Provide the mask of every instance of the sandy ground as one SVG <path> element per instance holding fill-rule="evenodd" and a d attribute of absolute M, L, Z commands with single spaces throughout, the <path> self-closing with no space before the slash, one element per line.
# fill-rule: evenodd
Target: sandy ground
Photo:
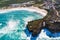
<path fill-rule="evenodd" d="M 14 10 L 28 10 L 28 11 L 40 13 L 41 15 L 46 16 L 47 12 L 46 10 L 38 8 L 39 7 L 18 7 L 14 8 L 10 8 L 4 9 L 0 9 L 0 13 L 8 12 Z"/>

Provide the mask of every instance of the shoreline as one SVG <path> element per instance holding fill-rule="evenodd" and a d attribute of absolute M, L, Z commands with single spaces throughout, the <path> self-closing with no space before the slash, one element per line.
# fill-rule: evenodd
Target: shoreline
<path fill-rule="evenodd" d="M 47 15 L 47 11 L 43 9 L 39 9 L 38 7 L 17 7 L 15 8 L 10 8 L 4 9 L 0 9 L 0 13 L 11 12 L 9 11 L 21 10 L 25 10 L 33 12 L 36 12 L 42 15 L 42 16 L 46 16 Z"/>

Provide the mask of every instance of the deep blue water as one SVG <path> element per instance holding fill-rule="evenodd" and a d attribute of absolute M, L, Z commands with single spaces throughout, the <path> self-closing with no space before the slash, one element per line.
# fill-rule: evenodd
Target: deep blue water
<path fill-rule="evenodd" d="M 35 12 L 31 12 L 24 10 L 16 10 L 18 11 L 14 11 L 3 13 L 0 14 L 0 40 L 26 40 L 28 36 L 29 38 L 31 36 L 30 40 L 35 40 L 39 37 L 38 36 L 34 37 L 30 34 L 32 33 L 28 31 L 26 27 L 26 23 L 28 23 L 28 20 L 32 21 L 30 20 L 35 20 L 43 18 L 44 17 L 40 15 Z M 60 35 L 60 33 L 51 33 L 49 30 L 45 29 L 44 28 L 44 32 L 46 32 L 46 35 L 50 37 L 59 37 Z M 15 25 L 14 26 L 14 24 L 15 24 Z"/>

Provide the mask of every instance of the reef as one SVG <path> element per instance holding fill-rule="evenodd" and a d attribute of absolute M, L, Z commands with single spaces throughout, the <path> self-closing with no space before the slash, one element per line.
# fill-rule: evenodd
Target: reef
<path fill-rule="evenodd" d="M 27 27 L 30 32 L 32 32 L 32 36 L 38 35 L 44 27 L 45 28 L 46 28 L 52 33 L 60 32 L 60 14 L 59 10 L 56 10 L 58 9 L 54 6 L 57 4 L 54 4 L 50 1 L 45 1 L 49 4 L 47 5 L 48 4 L 44 4 L 50 7 L 47 9 L 45 7 L 45 11 L 46 9 L 48 13 L 44 18 L 36 20 L 35 20 L 28 22 Z M 59 7 L 58 6 L 58 8 L 59 8 Z"/>

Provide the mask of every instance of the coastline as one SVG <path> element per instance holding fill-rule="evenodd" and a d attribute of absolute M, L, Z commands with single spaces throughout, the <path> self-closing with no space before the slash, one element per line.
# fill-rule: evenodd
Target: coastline
<path fill-rule="evenodd" d="M 10 8 L 4 9 L 0 9 L 0 13 L 11 12 L 9 11 L 20 10 L 25 10 L 33 12 L 36 12 L 42 15 L 42 16 L 46 16 L 47 15 L 47 11 L 43 9 L 37 8 L 39 7 L 35 7 L 31 6 L 33 7 L 22 7 Z"/>

